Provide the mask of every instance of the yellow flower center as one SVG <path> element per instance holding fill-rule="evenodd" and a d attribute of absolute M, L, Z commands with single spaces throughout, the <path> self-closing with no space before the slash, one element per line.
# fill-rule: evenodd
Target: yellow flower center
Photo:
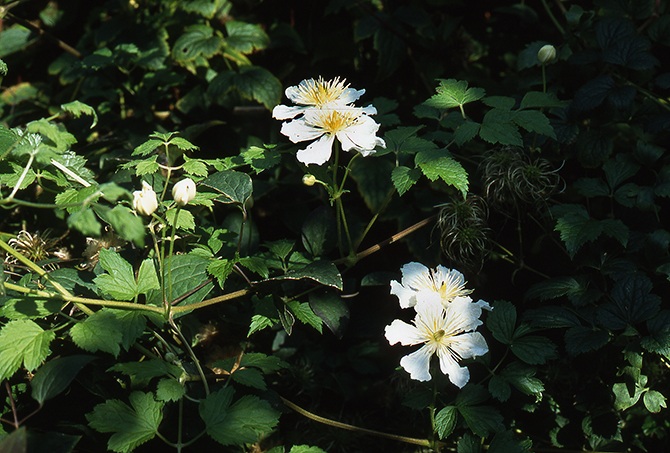
<path fill-rule="evenodd" d="M 433 333 L 433 339 L 437 342 L 438 342 L 444 337 L 446 333 L 444 330 L 441 329 Z"/>
<path fill-rule="evenodd" d="M 325 110 L 320 112 L 314 122 L 314 126 L 319 127 L 329 134 L 334 134 L 343 130 L 356 123 L 359 116 L 349 111 Z"/>
<path fill-rule="evenodd" d="M 313 105 L 319 107 L 323 106 L 330 102 L 336 101 L 349 86 L 344 84 L 344 80 L 340 81 L 339 77 L 329 81 L 324 81 L 321 77 L 317 80 L 312 79 L 306 84 L 299 87 L 300 96 L 297 103 L 305 105 Z"/>

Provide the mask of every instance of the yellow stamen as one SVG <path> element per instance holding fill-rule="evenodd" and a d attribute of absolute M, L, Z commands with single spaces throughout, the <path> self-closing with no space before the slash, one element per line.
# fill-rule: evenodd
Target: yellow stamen
<path fill-rule="evenodd" d="M 344 84 L 345 80 L 340 81 L 339 77 L 329 81 L 324 81 L 321 77 L 317 80 L 311 79 L 304 85 L 299 86 L 300 98 L 297 103 L 305 105 L 313 105 L 319 107 L 323 106 L 330 102 L 336 101 L 349 86 Z"/>
<path fill-rule="evenodd" d="M 321 112 L 316 120 L 315 119 L 314 125 L 322 129 L 327 133 L 334 134 L 346 129 L 357 121 L 358 116 L 350 112 L 332 111 L 325 111 Z"/>

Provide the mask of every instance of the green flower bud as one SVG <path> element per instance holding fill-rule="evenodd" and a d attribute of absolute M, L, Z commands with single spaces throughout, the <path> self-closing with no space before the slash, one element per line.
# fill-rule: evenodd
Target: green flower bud
<path fill-rule="evenodd" d="M 554 46 L 549 44 L 542 47 L 538 52 L 538 58 L 542 65 L 546 64 L 550 62 L 556 58 L 556 50 Z"/>
<path fill-rule="evenodd" d="M 302 181 L 304 185 L 309 186 L 313 186 L 316 182 L 317 181 L 315 176 L 311 174 L 307 174 L 303 176 Z"/>

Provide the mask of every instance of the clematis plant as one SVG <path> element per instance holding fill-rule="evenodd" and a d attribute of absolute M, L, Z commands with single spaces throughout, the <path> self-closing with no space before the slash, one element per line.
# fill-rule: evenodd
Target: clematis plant
<path fill-rule="evenodd" d="M 281 105 L 274 108 L 273 117 L 280 120 L 295 118 L 282 124 L 281 133 L 287 136 L 293 143 L 314 140 L 311 144 L 297 153 L 297 159 L 306 165 L 314 164 L 321 165 L 330 159 L 336 137 L 340 143 L 344 151 L 356 150 L 364 157 L 374 153 L 377 146 L 386 147 L 384 140 L 376 136 L 379 126 L 369 115 L 376 115 L 376 109 L 371 105 L 364 108 L 352 106 L 352 102 L 358 99 L 365 91 L 350 88 L 337 78 L 327 82 L 320 78 L 304 80 L 296 87 L 289 87 L 286 91 L 287 97 L 299 106 L 292 107 Z"/>

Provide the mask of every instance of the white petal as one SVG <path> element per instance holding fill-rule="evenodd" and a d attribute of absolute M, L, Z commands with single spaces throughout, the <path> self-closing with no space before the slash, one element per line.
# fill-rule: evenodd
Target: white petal
<path fill-rule="evenodd" d="M 378 143 L 378 139 L 375 135 L 380 126 L 371 118 L 367 116 L 361 116 L 356 123 L 339 132 L 336 134 L 342 145 L 342 150 L 349 151 L 354 149 L 363 153 L 371 154 Z"/>
<path fill-rule="evenodd" d="M 281 120 L 290 119 L 294 118 L 305 111 L 305 107 L 301 107 L 281 105 L 278 105 L 274 107 L 272 115 L 275 119 Z"/>
<path fill-rule="evenodd" d="M 391 325 L 385 327 L 385 336 L 391 345 L 401 342 L 400 343 L 404 346 L 419 344 L 425 342 L 425 341 L 418 329 L 414 326 L 399 320 L 394 320 Z"/>
<path fill-rule="evenodd" d="M 365 89 L 357 90 L 353 88 L 347 88 L 342 94 L 338 100 L 340 102 L 344 104 L 348 104 L 352 103 L 357 100 L 365 93 Z"/>
<path fill-rule="evenodd" d="M 486 302 L 482 300 L 479 300 L 475 305 L 479 306 L 479 307 L 488 311 L 492 311 L 493 308 Z"/>
<path fill-rule="evenodd" d="M 478 332 L 470 332 L 468 333 L 464 333 L 455 337 L 452 337 L 449 347 L 463 359 L 472 358 L 485 355 L 489 350 L 488 346 L 482 334 Z"/>
<path fill-rule="evenodd" d="M 469 371 L 467 367 L 462 367 L 445 352 L 438 350 L 437 353 L 440 363 L 440 368 L 443 373 L 449 376 L 450 381 L 459 388 L 463 388 L 467 383 L 469 381 L 470 375 Z"/>
<path fill-rule="evenodd" d="M 361 107 L 361 111 L 367 115 L 373 115 L 377 114 L 377 110 L 376 109 L 373 105 L 369 105 L 369 106 L 362 108 Z"/>
<path fill-rule="evenodd" d="M 396 295 L 399 299 L 399 301 L 401 308 L 408 308 L 416 305 L 416 291 L 405 287 L 396 281 L 390 281 L 391 288 L 390 293 Z"/>
<path fill-rule="evenodd" d="M 416 290 L 430 288 L 434 288 L 429 277 L 430 276 L 429 269 L 425 266 L 417 262 L 411 262 L 402 266 L 401 270 L 402 274 L 402 284 L 407 287 Z"/>
<path fill-rule="evenodd" d="M 400 362 L 400 365 L 409 373 L 411 378 L 420 381 L 429 381 L 431 377 L 429 369 L 430 367 L 430 359 L 432 355 L 432 350 L 426 345 L 413 353 L 403 357 Z"/>
<path fill-rule="evenodd" d="M 474 330 L 483 323 L 479 318 L 482 312 L 482 308 L 480 305 L 473 303 L 471 298 L 467 296 L 463 297 L 458 297 L 444 305 L 448 312 L 447 317 L 452 320 L 449 330 L 453 332 L 459 330 L 465 332 Z"/>
<path fill-rule="evenodd" d="M 331 135 L 324 135 L 316 141 L 311 144 L 305 149 L 298 151 L 296 156 L 298 160 L 306 165 L 314 164 L 321 165 L 328 161 L 332 153 L 332 145 L 335 138 Z"/>
<path fill-rule="evenodd" d="M 283 123 L 281 129 L 281 134 L 288 136 L 293 143 L 315 139 L 323 135 L 323 130 L 314 127 L 306 123 L 303 118 L 298 118 L 298 119 Z"/>

